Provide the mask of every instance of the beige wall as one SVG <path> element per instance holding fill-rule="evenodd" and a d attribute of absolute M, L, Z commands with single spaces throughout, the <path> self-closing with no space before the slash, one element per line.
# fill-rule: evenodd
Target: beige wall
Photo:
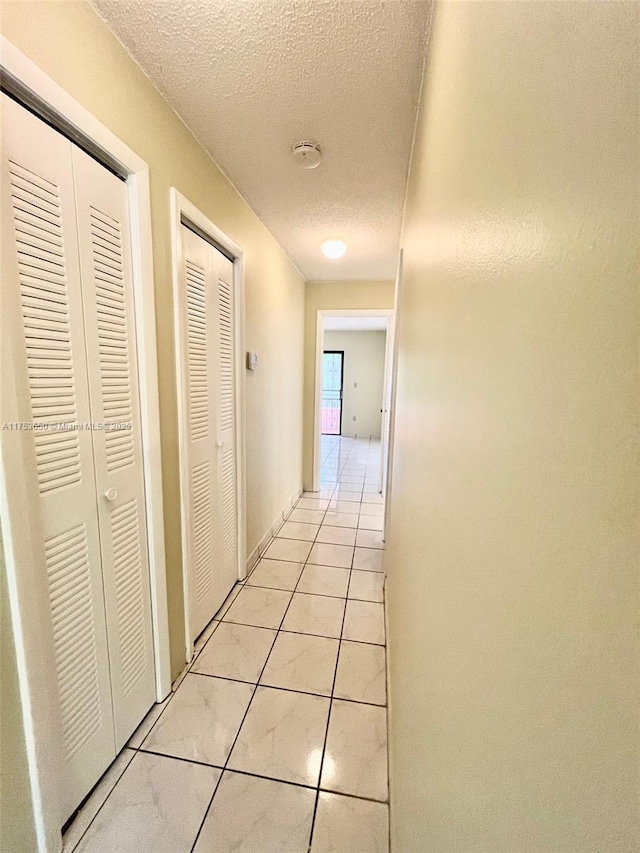
<path fill-rule="evenodd" d="M 303 471 L 305 487 L 310 488 L 312 484 L 315 382 L 316 330 L 317 310 L 382 309 L 392 309 L 394 305 L 394 283 L 390 281 L 344 281 L 342 282 L 308 282 L 306 286 L 304 346 L 304 414 Z"/>
<path fill-rule="evenodd" d="M 302 483 L 302 415 L 304 312 L 304 282 L 274 239 L 113 36 L 85 0 L 46 2 L 1 2 L 3 34 L 146 161 L 150 169 L 160 392 L 162 453 L 172 675 L 181 671 L 185 660 L 178 471 L 178 456 L 170 236 L 169 189 L 174 186 L 246 251 L 246 349 L 259 352 L 259 369 L 247 375 L 246 401 L 247 429 L 247 550 L 251 552 Z M 20 717 L 17 703 L 4 709 L 10 727 Z M 9 688 L 15 667 L 10 660 L 3 674 L 3 697 L 6 677 Z"/>
<path fill-rule="evenodd" d="M 382 331 L 325 331 L 324 342 L 324 350 L 336 350 L 344 352 L 344 374 L 342 414 L 342 434 L 348 436 L 373 437 L 380 438 L 381 428 L 381 412 L 384 380 L 386 332 Z"/>
<path fill-rule="evenodd" d="M 638 848 L 638 659 L 637 655 L 639 475 L 638 469 L 639 219 L 639 5 L 635 3 L 442 3 L 437 4 L 410 180 L 404 238 L 405 255 L 388 582 L 391 679 L 392 813 L 394 853 L 630 853 Z"/>

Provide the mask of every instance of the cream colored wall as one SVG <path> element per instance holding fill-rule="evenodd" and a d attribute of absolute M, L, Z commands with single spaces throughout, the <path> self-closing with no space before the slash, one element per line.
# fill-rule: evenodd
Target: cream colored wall
<path fill-rule="evenodd" d="M 304 420 L 303 471 L 305 487 L 310 488 L 312 484 L 314 419 L 316 336 L 317 310 L 386 309 L 394 307 L 394 283 L 390 281 L 337 281 L 335 282 L 308 282 L 306 286 L 304 347 Z"/>
<path fill-rule="evenodd" d="M 325 350 L 344 350 L 344 364 L 342 418 L 342 434 L 348 436 L 373 437 L 380 438 L 381 428 L 381 412 L 384 378 L 386 331 L 325 331 L 324 342 Z"/>
<path fill-rule="evenodd" d="M 405 253 L 388 578 L 390 655 L 392 820 L 394 853 L 597 853 L 630 853 L 638 848 L 638 671 L 637 637 L 639 540 L 638 369 L 640 270 L 638 227 L 640 30 L 637 3 L 442 3 L 437 4 L 410 180 L 403 242 Z"/>
<path fill-rule="evenodd" d="M 174 359 L 169 190 L 173 185 L 246 251 L 246 349 L 258 351 L 260 363 L 256 371 L 247 373 L 246 397 L 247 435 L 247 549 L 250 553 L 301 484 L 304 282 L 274 239 L 181 122 L 85 0 L 46 2 L 4 2 L 1 7 L 3 34 L 146 161 L 150 168 L 157 320 L 168 587 L 173 675 L 184 666 L 184 642 L 175 364 Z"/>

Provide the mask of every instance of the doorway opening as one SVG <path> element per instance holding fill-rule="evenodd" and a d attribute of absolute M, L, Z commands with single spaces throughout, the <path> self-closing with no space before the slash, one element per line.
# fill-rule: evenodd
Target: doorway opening
<path fill-rule="evenodd" d="M 342 435 L 342 427 L 343 398 L 344 382 L 344 351 L 324 350 L 322 372 L 323 381 L 322 388 L 322 418 L 321 431 L 323 435 Z"/>
<path fill-rule="evenodd" d="M 319 310 L 317 314 L 313 491 L 323 488 L 322 480 L 327 477 L 326 462 L 327 454 L 341 456 L 337 445 L 354 440 L 370 444 L 368 453 L 379 457 L 374 467 L 370 458 L 370 469 L 376 468 L 375 484 L 371 472 L 366 485 L 368 490 L 384 495 L 386 490 L 389 430 L 393 325 L 394 309 Z"/>

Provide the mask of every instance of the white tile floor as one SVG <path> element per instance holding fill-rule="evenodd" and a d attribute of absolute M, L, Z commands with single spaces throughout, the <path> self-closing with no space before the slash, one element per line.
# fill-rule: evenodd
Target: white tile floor
<path fill-rule="evenodd" d="M 383 577 L 382 500 L 377 492 L 380 448 L 378 442 L 323 436 L 322 492 L 303 496 L 244 585 L 239 583 L 196 645 L 197 657 L 168 700 L 155 706 L 74 821 L 64 838 L 64 853 L 336 853 L 388 853 L 388 800 L 386 678 Z"/>

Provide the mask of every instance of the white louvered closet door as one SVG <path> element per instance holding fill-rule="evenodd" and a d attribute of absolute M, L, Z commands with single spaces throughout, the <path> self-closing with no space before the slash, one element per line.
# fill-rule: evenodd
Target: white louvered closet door
<path fill-rule="evenodd" d="M 233 388 L 232 264 L 211 245 L 182 225 L 181 295 L 183 302 L 181 308 L 183 353 L 182 373 L 185 379 L 188 491 L 187 573 L 189 578 L 191 623 L 190 628 L 192 640 L 198 636 L 219 608 L 237 578 L 237 514 L 235 504 L 235 443 L 229 434 L 235 423 Z"/>
<path fill-rule="evenodd" d="M 233 282 L 233 263 L 211 246 L 215 280 L 217 310 L 216 314 L 217 332 L 217 351 L 216 355 L 218 382 L 217 427 L 218 443 L 218 495 L 222 532 L 222 562 L 220 568 L 222 587 L 226 594 L 238 578 L 238 539 L 237 484 L 236 412 L 235 391 L 235 320 Z"/>
<path fill-rule="evenodd" d="M 64 820 L 96 782 L 115 756 L 111 690 L 92 441 L 90 431 L 65 431 L 64 424 L 91 422 L 78 255 L 71 143 L 2 94 L 2 226 L 3 238 L 2 333 L 17 341 L 19 411 L 3 413 L 3 418 L 34 424 L 31 452 L 24 462 L 24 476 L 36 481 L 39 503 L 31 508 L 28 531 L 44 554 L 47 576 L 42 578 L 50 600 L 55 662 L 51 688 L 57 692 L 63 750 L 64 778 L 59 781 Z"/>
<path fill-rule="evenodd" d="M 135 314 L 126 184 L 77 147 L 72 146 L 86 338 L 92 419 L 106 428 L 93 431 L 94 450 L 110 659 L 116 747 L 122 748 L 154 700 L 155 683 L 141 429 L 135 331 Z"/>

